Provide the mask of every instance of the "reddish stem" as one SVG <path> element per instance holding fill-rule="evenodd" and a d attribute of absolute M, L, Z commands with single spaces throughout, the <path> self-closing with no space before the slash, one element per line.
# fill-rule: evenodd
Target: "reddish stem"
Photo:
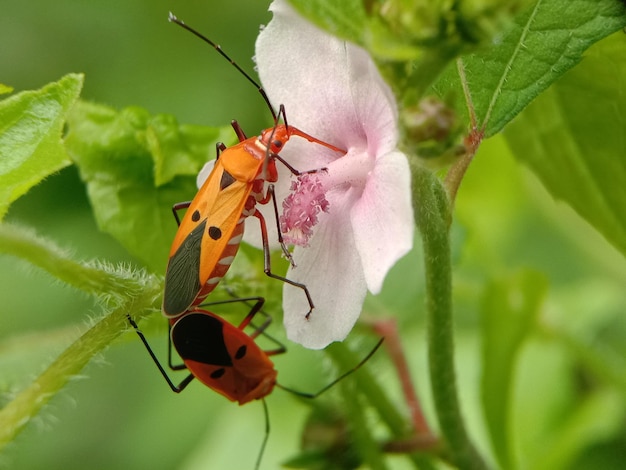
<path fill-rule="evenodd" d="M 387 319 L 385 320 L 378 320 L 373 323 L 373 327 L 376 332 L 386 338 L 384 343 L 395 366 L 410 413 L 415 432 L 419 442 L 427 442 L 431 443 L 437 439 L 431 432 L 422 410 L 417 394 L 412 382 L 407 361 L 401 344 L 395 319 Z"/>

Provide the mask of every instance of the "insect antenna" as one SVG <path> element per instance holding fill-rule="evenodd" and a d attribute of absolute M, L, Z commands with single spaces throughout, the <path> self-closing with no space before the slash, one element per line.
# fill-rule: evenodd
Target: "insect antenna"
<path fill-rule="evenodd" d="M 169 12 L 168 21 L 169 21 L 178 25 L 190 32 L 211 46 L 232 65 L 251 83 L 255 86 L 268 106 L 272 114 L 274 121 L 277 121 L 277 115 L 265 91 L 260 84 L 256 81 L 242 68 L 226 53 L 223 50 L 220 45 L 217 44 L 188 25 L 178 18 L 171 12 Z"/>
<path fill-rule="evenodd" d="M 287 387 L 276 382 L 276 386 L 294 395 L 305 398 L 312 399 L 316 398 L 350 375 L 355 372 L 367 362 L 376 352 L 384 341 L 384 337 L 382 337 L 370 352 L 355 366 L 348 370 L 318 391 L 314 393 L 304 392 Z"/>

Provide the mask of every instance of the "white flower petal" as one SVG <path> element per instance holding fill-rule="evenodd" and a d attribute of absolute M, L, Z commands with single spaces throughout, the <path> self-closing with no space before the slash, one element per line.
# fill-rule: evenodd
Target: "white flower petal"
<path fill-rule="evenodd" d="M 409 166 L 405 156 L 397 150 L 397 111 L 391 91 L 384 82 L 369 55 L 362 49 L 333 37 L 302 18 L 283 0 L 275 0 L 270 8 L 275 16 L 257 39 L 256 57 L 261 81 L 274 105 L 284 104 L 288 123 L 321 140 L 346 150 L 346 156 L 296 137 L 292 138 L 280 154 L 297 169 L 302 171 L 328 166 L 328 173 L 320 177 L 330 204 L 328 213 L 321 213 L 308 248 L 295 248 L 294 259 L 298 266 L 289 270 L 287 277 L 308 287 L 315 307 L 308 321 L 305 316 L 309 309 L 305 294 L 297 287 L 285 284 L 283 303 L 288 338 L 310 348 L 322 348 L 331 342 L 343 340 L 359 317 L 367 289 L 375 293 L 380 291 L 385 276 L 392 265 L 411 248 L 413 239 L 413 215 L 411 206 Z M 279 163 L 279 179 L 275 187 L 280 212 L 282 201 L 289 191 L 291 176 Z M 277 239 L 273 211 L 270 205 L 258 208 L 266 215 L 269 242 Z M 259 245 L 258 221 L 251 221 L 246 239 Z"/>
<path fill-rule="evenodd" d="M 256 45 L 256 57 L 261 81 L 274 105 L 284 104 L 289 122 L 307 133 L 345 149 L 352 147 L 368 148 L 372 156 L 381 151 L 386 153 L 396 146 L 396 108 L 392 93 L 380 75 L 369 55 L 358 46 L 344 42 L 321 30 L 300 16 L 283 0 L 272 2 L 273 19 L 259 35 Z"/>
<path fill-rule="evenodd" d="M 348 207 L 339 207 L 334 214 L 322 214 L 326 218 L 338 218 L 322 225 L 311 240 L 311 245 L 307 249 L 297 248 L 293 254 L 299 265 L 286 273 L 288 278 L 306 284 L 315 304 L 315 308 L 307 321 L 305 317 L 309 307 L 305 296 L 301 289 L 286 284 L 283 293 L 284 325 L 289 339 L 311 349 L 320 349 L 332 342 L 343 340 L 351 330 L 360 315 L 366 292 L 366 285 L 361 264 L 356 248 L 348 216 L 345 211 Z"/>
<path fill-rule="evenodd" d="M 398 151 L 393 151 L 377 159 L 375 167 L 369 176 L 368 181 L 363 192 L 352 208 L 351 218 L 357 249 L 360 255 L 368 288 L 374 294 L 379 292 L 386 274 L 396 261 L 411 249 L 413 241 L 414 222 L 410 191 L 410 170 L 406 156 Z"/>

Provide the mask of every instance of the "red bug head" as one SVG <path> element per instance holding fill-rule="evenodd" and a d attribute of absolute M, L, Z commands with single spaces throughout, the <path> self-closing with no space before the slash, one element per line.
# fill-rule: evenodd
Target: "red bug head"
<path fill-rule="evenodd" d="M 253 400 L 262 398 L 271 393 L 276 383 L 277 373 L 272 362 L 267 355 L 254 341 L 251 337 L 219 316 L 205 310 L 197 310 L 182 316 L 174 324 L 171 331 L 172 342 L 190 372 L 200 381 L 232 401 L 236 401 L 241 405 Z"/>
<path fill-rule="evenodd" d="M 266 148 L 269 148 L 270 153 L 279 153 L 289 139 L 292 133 L 290 132 L 291 128 L 289 128 L 285 125 L 281 124 L 263 131 L 260 137 L 260 140 Z"/>

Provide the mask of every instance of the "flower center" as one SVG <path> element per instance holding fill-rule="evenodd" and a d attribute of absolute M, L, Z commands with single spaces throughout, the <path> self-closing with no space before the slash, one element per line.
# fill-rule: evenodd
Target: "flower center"
<path fill-rule="evenodd" d="M 352 190 L 360 194 L 364 188 L 369 174 L 373 167 L 373 160 L 366 151 L 351 149 L 347 154 L 327 165 L 327 171 L 302 175 L 292 182 L 289 194 L 282 203 L 283 212 L 279 219 L 280 229 L 283 234 L 285 243 L 307 247 L 313 232 L 313 228 L 318 222 L 318 216 L 320 212 L 329 212 L 331 206 L 326 198 L 326 192 L 337 190 Z"/>
<path fill-rule="evenodd" d="M 368 176 L 374 165 L 374 160 L 365 149 L 357 149 L 351 148 L 346 155 L 333 161 L 327 165 L 328 172 L 320 177 L 325 190 L 330 191 L 334 189 L 347 189 L 346 185 L 359 193 L 364 189 Z"/>
<path fill-rule="evenodd" d="M 309 239 L 312 235 L 312 229 L 318 222 L 318 215 L 320 211 L 328 212 L 329 204 L 325 197 L 325 193 L 317 174 L 305 174 L 298 177 L 297 180 L 292 182 L 290 189 L 290 193 L 285 199 L 282 204 L 283 208 L 283 212 L 279 219 L 281 232 L 284 234 L 284 241 L 289 244 L 304 246 L 308 246 Z"/>

